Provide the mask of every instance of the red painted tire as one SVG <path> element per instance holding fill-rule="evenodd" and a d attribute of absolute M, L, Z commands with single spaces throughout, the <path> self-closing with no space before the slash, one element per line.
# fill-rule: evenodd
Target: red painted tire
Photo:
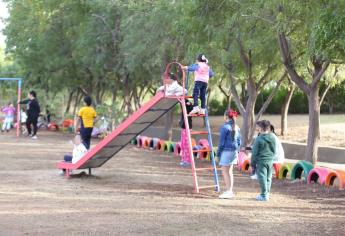
<path fill-rule="evenodd" d="M 280 163 L 275 163 L 273 164 L 273 168 L 275 171 L 275 177 L 278 178 L 279 178 L 279 172 L 281 165 Z"/>
<path fill-rule="evenodd" d="M 344 190 L 345 188 L 345 172 L 340 170 L 334 170 L 330 172 L 329 172 L 326 178 L 325 183 L 326 186 L 334 186 L 336 181 L 337 183 L 338 181 L 338 189 L 340 190 Z"/>
<path fill-rule="evenodd" d="M 332 170 L 324 167 L 315 167 L 309 172 L 308 176 L 307 181 L 309 184 L 313 182 L 314 183 L 318 183 L 322 185 L 325 184 L 326 178 L 329 173 L 333 171 Z"/>

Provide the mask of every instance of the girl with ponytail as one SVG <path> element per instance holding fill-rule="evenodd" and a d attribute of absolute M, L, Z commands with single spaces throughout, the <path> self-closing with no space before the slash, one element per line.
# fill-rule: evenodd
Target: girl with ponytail
<path fill-rule="evenodd" d="M 214 74 L 212 70 L 209 66 L 208 64 L 208 60 L 205 55 L 201 53 L 197 56 L 196 63 L 189 66 L 184 66 L 183 68 L 189 72 L 194 72 L 194 78 L 195 82 L 193 92 L 193 97 L 194 103 L 193 110 L 189 113 L 190 115 L 194 114 L 205 115 L 206 103 L 206 92 L 209 80 Z M 201 109 L 199 108 L 198 101 L 199 96 L 200 94 L 201 105 Z"/>
<path fill-rule="evenodd" d="M 219 159 L 219 164 L 221 167 L 223 177 L 226 187 L 226 191 L 219 196 L 219 198 L 228 199 L 234 197 L 233 188 L 234 179 L 233 176 L 233 165 L 237 163 L 237 158 L 241 145 L 241 140 L 240 129 L 236 124 L 237 112 L 231 109 L 230 109 L 225 112 L 224 117 L 225 123 L 220 129 L 220 137 L 218 147 L 217 155 Z"/>

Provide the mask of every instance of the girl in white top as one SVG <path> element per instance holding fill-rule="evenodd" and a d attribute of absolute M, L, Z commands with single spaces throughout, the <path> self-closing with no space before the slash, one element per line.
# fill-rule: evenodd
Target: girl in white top
<path fill-rule="evenodd" d="M 270 130 L 274 135 L 276 145 L 275 150 L 276 150 L 273 161 L 274 165 L 276 163 L 284 163 L 285 159 L 285 155 L 283 147 L 281 142 L 277 136 L 275 132 L 274 126 L 272 124 L 270 127 Z"/>
<path fill-rule="evenodd" d="M 72 142 L 73 146 L 74 146 L 72 154 L 72 156 L 70 155 L 65 155 L 64 157 L 64 161 L 67 162 L 71 162 L 74 164 L 78 162 L 85 154 L 87 151 L 87 150 L 84 144 L 82 143 L 80 135 L 76 135 Z"/>

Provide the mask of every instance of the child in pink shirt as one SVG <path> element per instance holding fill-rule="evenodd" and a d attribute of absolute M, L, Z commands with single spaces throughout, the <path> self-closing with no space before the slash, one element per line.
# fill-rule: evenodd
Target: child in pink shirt
<path fill-rule="evenodd" d="M 208 65 L 208 61 L 204 54 L 199 54 L 197 58 L 196 63 L 189 66 L 185 66 L 184 69 L 185 69 L 189 72 L 194 72 L 194 77 L 195 83 L 193 91 L 194 106 L 192 112 L 191 110 L 190 114 L 198 114 L 203 115 L 205 114 L 206 102 L 206 91 L 208 84 L 209 78 L 213 77 L 214 73 L 213 72 Z M 201 105 L 201 109 L 199 108 L 198 103 L 198 99 L 200 93 Z"/>
<path fill-rule="evenodd" d="M 14 119 L 15 109 L 12 103 L 9 103 L 7 107 L 2 108 L 2 112 L 4 112 L 6 114 L 4 122 L 2 126 L 2 130 L 0 131 L 4 132 L 6 130 L 8 133 L 10 129 Z"/>

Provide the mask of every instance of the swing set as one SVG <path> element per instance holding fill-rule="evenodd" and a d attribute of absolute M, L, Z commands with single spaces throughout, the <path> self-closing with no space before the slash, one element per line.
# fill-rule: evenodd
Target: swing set
<path fill-rule="evenodd" d="M 21 99 L 21 93 L 22 79 L 20 78 L 0 78 L 0 81 L 4 81 L 17 82 L 17 101 L 20 101 Z M 18 102 L 17 107 L 17 114 L 16 131 L 16 136 L 19 137 L 20 133 L 21 120 L 20 109 L 20 105 Z"/>

